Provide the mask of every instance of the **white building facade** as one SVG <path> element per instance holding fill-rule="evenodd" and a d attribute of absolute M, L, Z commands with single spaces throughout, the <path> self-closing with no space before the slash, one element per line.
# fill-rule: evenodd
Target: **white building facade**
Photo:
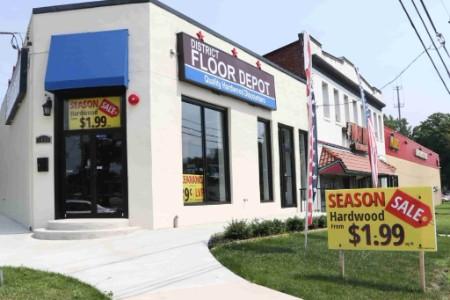
<path fill-rule="evenodd" d="M 358 79 L 354 64 L 344 57 L 339 58 L 323 50 L 321 44 L 316 39 L 311 38 L 312 63 L 313 67 L 312 78 L 316 103 L 317 121 L 317 132 L 319 143 L 319 183 L 321 195 L 315 205 L 316 210 L 325 211 L 325 203 L 321 200 L 324 196 L 325 189 L 347 188 L 370 187 L 370 167 L 367 152 L 367 131 L 365 127 L 365 117 L 360 92 Z M 382 109 L 385 105 L 382 99 L 382 93 L 362 78 L 362 82 L 368 107 L 374 124 L 378 155 L 380 160 L 379 169 L 380 186 L 387 186 L 391 181 L 396 169 L 385 163 L 386 160 L 384 142 Z M 266 54 L 265 57 L 271 60 L 301 77 L 304 77 L 303 44 L 303 35 L 299 34 L 299 40 Z M 302 182 L 302 188 L 306 189 L 306 182 Z"/>
<path fill-rule="evenodd" d="M 25 43 L 16 67 L 21 73 L 8 89 L 0 114 L 0 212 L 31 228 L 45 227 L 47 220 L 71 218 L 128 218 L 131 224 L 147 228 L 159 228 L 228 221 L 234 218 L 263 218 L 292 216 L 299 213 L 300 188 L 303 177 L 302 141 L 297 133 L 307 131 L 307 117 L 305 84 L 302 78 L 156 1 L 110 1 L 97 2 L 39 8 L 33 11 Z M 16 83 L 21 91 L 12 88 Z"/>

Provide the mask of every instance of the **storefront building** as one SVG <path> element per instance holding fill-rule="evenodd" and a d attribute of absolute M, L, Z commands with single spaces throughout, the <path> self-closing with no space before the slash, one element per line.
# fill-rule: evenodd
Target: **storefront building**
<path fill-rule="evenodd" d="M 323 200 L 325 189 L 369 187 L 371 173 L 368 155 L 368 142 L 367 129 L 365 128 L 363 106 L 360 99 L 360 92 L 358 80 L 354 64 L 345 57 L 337 57 L 323 50 L 320 42 L 311 37 L 312 64 L 313 68 L 312 77 L 317 108 L 317 125 L 320 157 L 319 166 L 319 181 L 321 196 L 315 207 L 316 210 L 324 211 L 325 205 Z M 364 89 L 368 107 L 373 120 L 379 158 L 379 181 L 381 186 L 387 186 L 395 174 L 395 167 L 386 163 L 383 134 L 383 125 L 382 110 L 385 105 L 382 100 L 382 93 L 362 78 L 362 85 Z M 298 40 L 265 55 L 265 57 L 305 79 L 303 60 L 303 37 L 301 33 Z M 300 133 L 301 138 L 306 138 L 306 133 Z M 306 189 L 306 181 L 302 183 L 302 188 Z"/>
<path fill-rule="evenodd" d="M 419 144 L 396 131 L 388 127 L 384 127 L 386 155 L 388 163 L 396 167 L 396 177 L 393 183 L 396 186 L 408 187 L 409 186 L 428 186 L 432 187 L 433 193 L 433 200 L 435 205 L 439 205 L 442 200 L 442 196 L 440 170 L 440 164 L 439 155 L 431 150 Z"/>
<path fill-rule="evenodd" d="M 127 1 L 112 0 L 33 9 L 24 47 L 21 52 L 0 112 L 0 212 L 31 228 L 45 227 L 48 220 L 72 218 L 127 218 L 132 225 L 148 228 L 163 228 L 204 223 L 229 221 L 233 218 L 286 217 L 299 213 L 300 188 L 305 180 L 305 143 L 300 133 L 307 134 L 307 118 L 305 84 L 302 78 L 224 37 L 189 18 L 156 1 L 131 0 Z"/>

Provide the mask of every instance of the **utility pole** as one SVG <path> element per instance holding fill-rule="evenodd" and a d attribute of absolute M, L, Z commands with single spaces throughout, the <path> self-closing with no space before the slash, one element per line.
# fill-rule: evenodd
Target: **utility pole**
<path fill-rule="evenodd" d="M 395 89 L 396 90 L 397 98 L 397 106 L 394 105 L 394 107 L 398 108 L 398 121 L 401 122 L 401 108 L 404 107 L 404 104 L 401 104 L 400 101 L 400 96 L 399 91 L 401 88 L 401 86 L 395 86 L 394 90 Z"/>

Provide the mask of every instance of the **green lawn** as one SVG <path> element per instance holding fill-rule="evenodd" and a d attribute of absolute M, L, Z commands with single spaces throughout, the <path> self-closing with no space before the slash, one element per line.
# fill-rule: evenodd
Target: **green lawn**
<path fill-rule="evenodd" d="M 4 274 L 4 285 L 0 287 L 0 299 L 5 300 L 32 300 L 36 299 L 55 300 L 67 300 L 74 299 L 87 300 L 94 299 L 105 300 L 110 298 L 89 285 L 82 283 L 75 279 L 58 274 L 39 271 L 21 267 L 19 268 L 5 267 L 1 267 Z"/>
<path fill-rule="evenodd" d="M 437 233 L 446 234 L 450 234 L 450 202 L 447 202 L 436 207 L 437 228 Z"/>
<path fill-rule="evenodd" d="M 444 237 L 438 238 L 438 252 L 432 253 L 426 253 L 427 285 L 427 293 L 423 294 L 419 289 L 418 270 L 418 252 L 345 251 L 346 269 L 346 280 L 341 280 L 338 262 L 338 251 L 327 250 L 327 232 L 309 234 L 309 248 L 306 254 L 303 247 L 304 243 L 304 235 L 300 233 L 228 244 L 223 245 L 213 249 L 213 253 L 220 262 L 237 274 L 251 281 L 307 300 L 314 299 L 450 299 L 450 238 Z"/>

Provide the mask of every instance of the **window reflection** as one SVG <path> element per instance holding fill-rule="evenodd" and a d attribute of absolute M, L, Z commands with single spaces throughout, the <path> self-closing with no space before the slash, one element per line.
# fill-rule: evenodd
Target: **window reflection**
<path fill-rule="evenodd" d="M 228 184 L 227 180 L 225 135 L 226 131 L 225 124 L 225 116 L 224 112 L 192 103 L 182 102 L 182 118 L 183 172 L 183 194 L 184 202 L 189 204 L 193 203 L 212 202 L 228 202 Z"/>

